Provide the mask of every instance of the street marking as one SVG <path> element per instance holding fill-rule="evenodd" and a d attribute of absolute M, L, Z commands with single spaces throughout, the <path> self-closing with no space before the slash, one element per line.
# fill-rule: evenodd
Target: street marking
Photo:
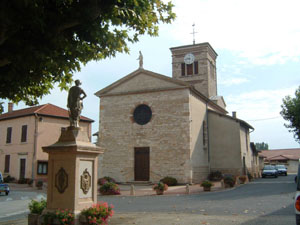
<path fill-rule="evenodd" d="M 7 198 L 6 201 L 12 201 L 14 199 L 10 198 Z"/>
<path fill-rule="evenodd" d="M 0 216 L 0 218 L 3 218 L 12 216 L 21 214 L 26 213 L 30 212 L 29 211 L 27 208 L 26 210 L 24 210 L 12 213 L 9 213 L 2 216 Z"/>

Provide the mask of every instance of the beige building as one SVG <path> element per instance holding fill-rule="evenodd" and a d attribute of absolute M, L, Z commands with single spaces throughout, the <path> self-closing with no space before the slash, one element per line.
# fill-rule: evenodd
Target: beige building
<path fill-rule="evenodd" d="M 264 164 L 270 164 L 274 165 L 281 164 L 286 166 L 288 171 L 288 173 L 297 173 L 298 169 L 299 162 L 300 156 L 300 148 L 295 148 L 293 149 L 277 149 L 267 150 L 263 150 L 260 152 L 260 156 L 264 158 Z"/>
<path fill-rule="evenodd" d="M 244 121 L 227 115 L 226 106 L 223 97 L 217 95 L 216 59 L 217 55 L 208 42 L 200 44 L 171 48 L 172 56 L 172 78 L 140 68 L 114 83 L 96 93 L 100 100 L 99 144 L 105 151 L 99 165 L 100 176 L 110 176 L 121 182 L 145 181 L 156 182 L 166 176 L 173 176 L 181 183 L 196 183 L 206 178 L 210 171 L 216 170 L 237 175 L 256 170 L 255 151 L 251 151 L 249 133 L 253 128 Z"/>
<path fill-rule="evenodd" d="M 55 143 L 60 135 L 61 129 L 69 126 L 69 122 L 68 111 L 64 109 L 51 104 L 47 104 L 18 110 L 13 110 L 13 106 L 10 102 L 8 112 L 0 115 L 0 170 L 5 177 L 9 175 L 17 179 L 18 180 L 22 178 L 41 179 L 46 180 L 48 171 L 48 154 L 42 151 L 42 147 Z M 91 138 L 91 124 L 93 120 L 82 116 L 81 118 L 80 125 L 88 134 Z"/>

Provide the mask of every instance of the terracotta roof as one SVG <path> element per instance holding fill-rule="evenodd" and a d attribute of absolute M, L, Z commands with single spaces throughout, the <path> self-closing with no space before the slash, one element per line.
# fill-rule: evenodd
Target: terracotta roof
<path fill-rule="evenodd" d="M 34 115 L 36 114 L 42 116 L 46 116 L 53 117 L 69 119 L 69 115 L 67 110 L 49 103 L 48 104 L 40 105 L 18 110 L 14 110 L 14 111 L 6 113 L 0 115 L 0 120 L 4 120 L 16 118 L 21 117 Z M 95 122 L 92 119 L 82 116 L 81 117 L 81 121 L 91 122 Z"/>
<path fill-rule="evenodd" d="M 271 161 L 274 160 L 287 160 L 285 159 L 292 160 L 298 160 L 300 157 L 300 148 L 296 148 L 294 149 L 285 149 L 263 150 L 258 154 L 261 156 L 265 157 L 265 160 Z"/>

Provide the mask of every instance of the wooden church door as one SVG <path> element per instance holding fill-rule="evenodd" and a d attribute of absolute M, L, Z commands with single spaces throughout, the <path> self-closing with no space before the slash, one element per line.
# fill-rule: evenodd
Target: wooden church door
<path fill-rule="evenodd" d="M 150 167 L 150 166 L 149 147 L 138 147 L 134 148 L 134 171 L 135 181 L 149 181 Z"/>

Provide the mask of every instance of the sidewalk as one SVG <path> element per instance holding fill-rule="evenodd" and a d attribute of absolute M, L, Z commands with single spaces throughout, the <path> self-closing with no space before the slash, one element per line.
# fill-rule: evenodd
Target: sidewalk
<path fill-rule="evenodd" d="M 167 191 L 164 192 L 164 195 L 179 195 L 194 194 L 198 194 L 202 192 L 203 192 L 203 188 L 198 184 L 188 185 L 189 190 L 188 194 L 186 185 L 169 186 Z M 138 185 L 134 185 L 134 196 L 147 196 L 156 195 L 156 193 L 152 188 L 153 185 L 142 185 L 136 184 Z M 124 184 L 120 184 L 119 186 L 121 191 L 121 196 L 131 196 L 131 185 Z M 214 191 L 218 191 L 223 189 L 221 186 L 221 182 L 214 182 L 213 181 L 214 185 L 211 189 L 212 193 Z"/>

